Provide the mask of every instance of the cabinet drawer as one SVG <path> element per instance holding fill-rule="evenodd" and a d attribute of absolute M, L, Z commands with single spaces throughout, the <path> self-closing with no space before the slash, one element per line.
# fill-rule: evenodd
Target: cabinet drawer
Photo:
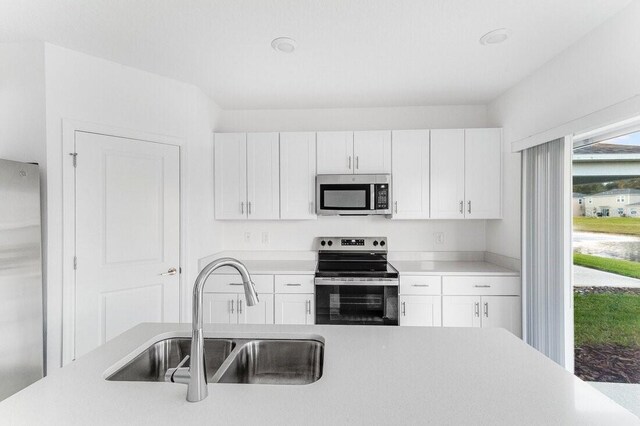
<path fill-rule="evenodd" d="M 239 274 L 230 275 L 222 274 L 214 274 L 209 277 L 205 286 L 205 291 L 212 293 L 244 293 L 244 289 L 242 284 L 242 280 Z M 273 275 L 250 275 L 253 281 L 258 294 L 263 293 L 273 293 Z"/>
<path fill-rule="evenodd" d="M 275 275 L 275 293 L 314 293 L 314 275 Z"/>
<path fill-rule="evenodd" d="M 442 290 L 444 295 L 521 295 L 520 277 L 502 277 L 480 276 L 445 276 L 443 279 L 443 286 Z"/>
<path fill-rule="evenodd" d="M 424 276 L 400 275 L 400 293 L 403 294 L 428 295 L 441 295 L 441 276 Z"/>

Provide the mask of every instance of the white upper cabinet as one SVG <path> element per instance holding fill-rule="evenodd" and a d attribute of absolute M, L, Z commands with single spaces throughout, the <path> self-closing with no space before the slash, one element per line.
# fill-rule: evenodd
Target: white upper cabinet
<path fill-rule="evenodd" d="M 429 218 L 430 161 L 429 156 L 430 149 L 429 130 L 402 130 L 392 132 L 392 169 L 393 219 L 425 219 Z"/>
<path fill-rule="evenodd" d="M 248 219 L 255 220 L 278 219 L 280 206 L 279 197 L 279 133 L 247 133 L 247 207 Z"/>
<path fill-rule="evenodd" d="M 245 133 L 217 133 L 214 140 L 215 146 L 215 219 L 243 219 L 247 217 L 247 185 L 246 152 L 247 146 Z"/>
<path fill-rule="evenodd" d="M 315 207 L 316 148 L 316 134 L 312 132 L 289 132 L 280 134 L 280 218 L 295 220 L 316 218 Z"/>
<path fill-rule="evenodd" d="M 465 134 L 465 193 L 466 199 L 465 212 L 466 218 L 483 219 L 500 218 L 502 214 L 501 202 L 502 184 L 502 169 L 501 165 L 502 151 L 502 131 L 498 128 L 489 128 L 487 129 L 466 129 Z"/>
<path fill-rule="evenodd" d="M 356 131 L 353 136 L 353 156 L 354 162 L 353 169 L 355 174 L 366 174 L 391 173 L 391 131 Z"/>
<path fill-rule="evenodd" d="M 353 146 L 353 132 L 348 131 L 346 132 L 317 132 L 317 174 L 352 174 L 354 169 Z"/>
<path fill-rule="evenodd" d="M 431 183 L 430 187 L 431 201 L 431 218 L 443 219 L 464 218 L 465 182 L 465 170 L 464 166 L 465 150 L 465 131 L 461 129 L 431 130 Z"/>
<path fill-rule="evenodd" d="M 492 129 L 431 130 L 431 218 L 448 219 L 496 219 L 501 218 L 502 210 L 502 130 Z"/>

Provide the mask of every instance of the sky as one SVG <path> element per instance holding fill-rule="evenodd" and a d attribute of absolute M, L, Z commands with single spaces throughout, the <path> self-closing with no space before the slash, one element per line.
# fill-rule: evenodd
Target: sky
<path fill-rule="evenodd" d="M 616 138 L 606 141 L 606 143 L 610 144 L 614 144 L 633 145 L 640 146 L 640 132 L 633 133 Z"/>

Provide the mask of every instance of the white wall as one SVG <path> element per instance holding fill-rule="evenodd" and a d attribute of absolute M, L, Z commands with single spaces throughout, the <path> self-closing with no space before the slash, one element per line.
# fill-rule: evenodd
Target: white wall
<path fill-rule="evenodd" d="M 636 1 L 573 45 L 491 103 L 488 107 L 488 117 L 490 125 L 503 126 L 507 152 L 511 144 L 527 137 L 553 129 L 622 102 L 640 94 L 640 32 L 637 27 L 640 20 L 640 2 Z M 520 249 L 520 155 L 505 153 L 505 173 L 504 214 L 505 220 L 487 224 L 487 249 L 498 254 L 519 257 Z M 588 129 L 574 128 L 577 124 L 567 126 L 568 133 L 584 131 Z"/>
<path fill-rule="evenodd" d="M 48 293 L 49 316 L 47 325 L 49 336 L 49 367 L 60 365 L 61 347 L 62 279 L 62 164 L 70 158 L 62 150 L 62 119 L 69 119 L 162 135 L 177 137 L 181 140 L 182 242 L 182 294 L 183 318 L 188 320 L 190 313 L 188 296 L 197 271 L 197 261 L 191 261 L 210 253 L 217 247 L 206 248 L 214 237 L 213 210 L 211 119 L 215 105 L 195 87 L 190 85 L 59 47 L 45 44 L 46 79 L 46 119 L 49 208 L 48 212 L 49 232 Z"/>
<path fill-rule="evenodd" d="M 379 217 L 322 217 L 315 221 L 217 221 L 223 229 L 223 246 L 225 250 L 312 250 L 313 239 L 318 236 L 341 235 L 357 236 L 376 235 L 388 236 L 391 250 L 406 251 L 430 251 L 485 250 L 485 221 L 447 221 L 441 220 L 395 221 Z M 216 131 L 302 131 L 443 128 L 486 127 L 487 119 L 485 106 L 424 106 L 420 107 L 329 109 L 272 110 L 223 110 L 216 125 Z M 434 245 L 434 232 L 445 232 L 445 244 Z M 264 232 L 268 233 L 268 243 L 264 244 L 261 237 Z M 251 241 L 245 241 L 247 232 Z"/>

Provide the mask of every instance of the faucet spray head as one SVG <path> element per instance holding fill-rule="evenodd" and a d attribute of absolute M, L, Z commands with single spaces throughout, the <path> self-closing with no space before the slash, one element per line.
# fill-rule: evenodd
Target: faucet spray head
<path fill-rule="evenodd" d="M 244 285 L 246 302 L 248 306 L 253 306 L 260 302 L 259 301 L 258 294 L 255 289 L 255 284 L 250 279 L 248 282 L 244 282 Z"/>

